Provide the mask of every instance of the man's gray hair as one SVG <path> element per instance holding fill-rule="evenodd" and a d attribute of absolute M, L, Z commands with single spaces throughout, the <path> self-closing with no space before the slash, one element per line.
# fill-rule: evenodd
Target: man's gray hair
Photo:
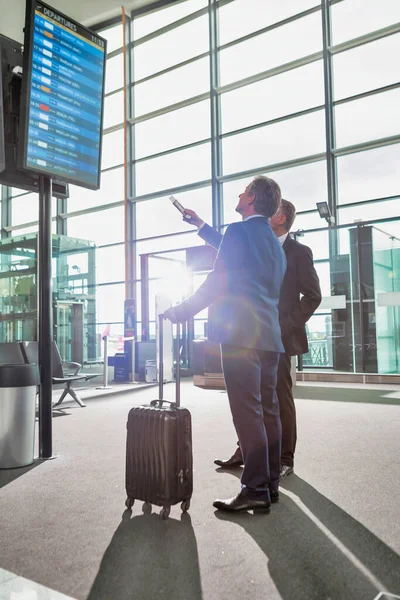
<path fill-rule="evenodd" d="M 254 207 L 257 213 L 261 214 L 268 218 L 272 217 L 278 211 L 281 201 L 281 191 L 279 185 L 272 179 L 265 176 L 256 176 L 253 181 L 250 188 L 250 193 L 255 195 Z"/>

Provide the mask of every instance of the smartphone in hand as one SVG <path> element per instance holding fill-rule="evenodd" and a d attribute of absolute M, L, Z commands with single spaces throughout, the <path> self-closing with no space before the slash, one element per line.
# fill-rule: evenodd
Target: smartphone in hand
<path fill-rule="evenodd" d="M 170 196 L 169 198 L 172 203 L 183 216 L 184 218 L 184 220 L 190 221 L 191 219 L 190 215 L 186 215 L 185 213 L 185 209 L 184 208 L 180 203 L 174 196 Z"/>

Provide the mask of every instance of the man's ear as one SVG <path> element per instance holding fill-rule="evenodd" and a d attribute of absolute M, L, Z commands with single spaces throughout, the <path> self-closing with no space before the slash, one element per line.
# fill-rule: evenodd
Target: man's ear
<path fill-rule="evenodd" d="M 249 200 L 248 204 L 250 205 L 253 205 L 255 201 L 256 197 L 256 196 L 254 193 L 249 195 Z"/>

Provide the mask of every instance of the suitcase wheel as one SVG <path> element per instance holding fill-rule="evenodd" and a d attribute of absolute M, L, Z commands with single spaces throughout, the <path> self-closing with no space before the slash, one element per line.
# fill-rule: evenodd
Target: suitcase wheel
<path fill-rule="evenodd" d="M 134 498 L 128 497 L 127 498 L 125 502 L 125 505 L 127 509 L 131 509 L 134 504 L 135 500 Z"/>
<path fill-rule="evenodd" d="M 181 503 L 181 509 L 184 513 L 188 511 L 190 507 L 190 500 L 186 500 Z"/>
<path fill-rule="evenodd" d="M 161 511 L 160 514 L 161 519 L 167 519 L 169 516 L 171 507 L 169 506 L 164 506 Z"/>
<path fill-rule="evenodd" d="M 142 512 L 145 514 L 151 514 L 152 510 L 152 506 L 149 502 L 145 502 L 142 507 Z"/>

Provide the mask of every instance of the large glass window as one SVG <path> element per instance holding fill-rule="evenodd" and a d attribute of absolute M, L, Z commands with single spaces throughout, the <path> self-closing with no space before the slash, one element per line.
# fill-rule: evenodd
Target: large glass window
<path fill-rule="evenodd" d="M 316 13 L 254 37 L 237 45 L 228 48 L 220 51 L 221 85 L 225 85 L 273 68 L 321 50 L 322 42 L 321 15 Z"/>
<path fill-rule="evenodd" d="M 186 107 L 179 110 L 172 111 L 158 117 L 138 123 L 135 127 L 135 138 L 136 158 L 140 158 L 197 141 L 210 137 L 210 101 L 206 100 Z"/>
<path fill-rule="evenodd" d="M 272 178 L 279 184 L 282 193 L 282 197 L 292 202 L 296 207 L 297 212 L 306 211 L 316 209 L 316 202 L 327 200 L 327 182 L 326 161 L 317 162 L 282 170 L 267 173 L 266 175 Z M 254 176 L 249 177 L 231 182 L 225 183 L 223 187 L 224 203 L 224 223 L 227 224 L 236 221 L 240 218 L 235 210 L 238 200 L 238 196 L 252 180 Z M 310 215 L 304 218 L 309 221 L 305 226 L 302 219 L 301 227 L 298 222 L 300 219 L 300 215 L 296 220 L 294 228 L 312 228 L 326 225 L 326 222 L 320 218 L 311 220 Z"/>
<path fill-rule="evenodd" d="M 186 232 L 193 228 L 189 223 L 183 221 L 181 215 L 171 203 L 167 197 L 163 197 L 144 201 L 137 202 L 136 207 L 136 224 L 138 235 L 141 238 L 164 235 L 180 232 Z M 179 201 L 185 208 L 189 208 L 197 212 L 200 217 L 207 222 L 211 224 L 212 214 L 211 187 L 206 187 L 182 193 L 176 195 Z"/>
<path fill-rule="evenodd" d="M 136 192 L 138 196 L 176 187 L 200 181 L 208 180 L 211 176 L 210 170 L 211 166 L 210 149 L 210 143 L 205 143 L 186 150 L 175 152 L 153 159 L 143 161 L 136 164 Z"/>
<path fill-rule="evenodd" d="M 336 106 L 335 111 L 336 135 L 336 146 L 339 148 L 372 140 L 400 134 L 400 89 L 395 89 L 384 93 L 378 94 L 349 102 Z"/>
<path fill-rule="evenodd" d="M 137 80 L 144 78 L 152 74 L 173 66 L 188 59 L 193 58 L 209 50 L 208 15 L 204 15 L 166 33 L 137 46 L 135 53 L 135 76 Z"/>
<path fill-rule="evenodd" d="M 318 61 L 302 67 L 298 68 L 258 82 L 254 84 L 241 87 L 230 92 L 222 94 L 221 98 L 222 114 L 222 133 L 246 127 L 265 121 L 274 119 L 312 107 L 324 104 L 324 82 L 322 61 Z"/>
<path fill-rule="evenodd" d="M 125 284 L 115 284 L 111 285 L 96 286 L 96 302 L 97 322 L 106 324 L 108 323 L 123 322 L 124 318 L 124 310 L 125 288 Z"/>
<path fill-rule="evenodd" d="M 104 129 L 108 128 L 121 123 L 124 121 L 124 94 L 122 91 L 117 93 L 106 96 L 104 106 Z"/>
<path fill-rule="evenodd" d="M 225 44 L 255 31 L 271 25 L 298 13 L 318 5 L 318 0 L 286 0 L 282 2 L 267 2 L 264 0 L 236 0 L 219 8 L 219 40 L 221 45 Z"/>
<path fill-rule="evenodd" d="M 331 10 L 332 31 L 333 43 L 338 44 L 348 40 L 388 26 L 400 21 L 400 3 L 396 0 L 344 0 L 332 5 Z"/>
<path fill-rule="evenodd" d="M 102 155 L 102 169 L 106 169 L 114 166 L 124 164 L 124 130 L 121 129 L 103 136 Z"/>
<path fill-rule="evenodd" d="M 399 188 L 400 144 L 393 145 L 353 154 L 342 156 L 337 159 L 338 181 L 338 194 L 339 204 L 345 204 L 358 202 L 366 200 L 398 195 Z"/>
<path fill-rule="evenodd" d="M 110 244 L 124 241 L 124 206 L 114 208 L 90 213 L 69 218 L 67 223 L 69 236 L 93 241 L 98 245 Z"/>
<path fill-rule="evenodd" d="M 173 70 L 165 74 L 136 85 L 134 89 L 135 95 L 135 103 L 136 117 L 179 102 L 209 91 L 209 58 L 203 58 L 190 64 Z"/>
<path fill-rule="evenodd" d="M 398 217 L 400 210 L 400 196 L 393 199 L 389 199 L 378 203 L 373 202 L 366 204 L 356 204 L 338 209 L 338 219 L 340 224 L 347 224 L 362 220 L 365 221 L 371 220 L 372 221 L 378 218 L 393 217 Z"/>
<path fill-rule="evenodd" d="M 107 59 L 106 64 L 105 92 L 108 93 L 123 87 L 124 81 L 124 65 L 123 54 L 121 53 L 114 57 Z"/>
<path fill-rule="evenodd" d="M 161 10 L 157 10 L 145 15 L 136 18 L 133 23 L 134 27 L 134 33 L 135 39 L 143 37 L 169 24 L 206 7 L 208 3 L 207 0 L 187 0 L 184 2 L 179 2 L 172 6 L 167 7 Z"/>
<path fill-rule="evenodd" d="M 105 30 L 101 30 L 99 34 L 107 40 L 107 53 L 110 53 L 120 48 L 122 48 L 123 44 L 123 31 L 122 24 L 120 23 L 116 25 Z"/>
<path fill-rule="evenodd" d="M 125 245 L 123 244 L 113 246 L 108 246 L 96 249 L 96 281 L 98 284 L 125 280 Z"/>
<path fill-rule="evenodd" d="M 223 172 L 227 174 L 291 160 L 313 154 L 325 152 L 325 130 L 324 109 L 314 113 L 256 129 L 225 138 L 222 143 L 223 155 Z"/>
<path fill-rule="evenodd" d="M 13 198 L 12 203 L 12 224 L 13 226 L 35 221 L 39 220 L 39 197 L 37 193 L 29 193 Z"/>
<path fill-rule="evenodd" d="M 365 92 L 374 89 L 393 84 L 399 82 L 399 73 L 398 64 L 394 57 L 400 56 L 400 34 L 396 34 L 337 54 L 333 56 L 334 96 L 336 100 Z"/>
<path fill-rule="evenodd" d="M 93 208 L 96 206 L 105 205 L 124 200 L 124 167 L 118 168 L 103 172 L 101 176 L 100 190 L 94 191 L 70 185 L 70 197 L 67 202 L 68 212 L 73 212 L 83 210 L 87 208 Z"/>

